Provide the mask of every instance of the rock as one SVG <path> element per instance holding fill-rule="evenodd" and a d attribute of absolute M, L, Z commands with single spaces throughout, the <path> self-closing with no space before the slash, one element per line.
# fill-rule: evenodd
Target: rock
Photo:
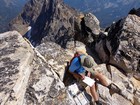
<path fill-rule="evenodd" d="M 72 104 L 75 105 L 75 103 L 73 99 L 70 96 L 66 89 L 66 88 L 63 83 L 61 79 L 60 81 L 61 77 L 65 74 L 61 74 L 62 76 L 60 77 L 57 72 L 60 68 L 61 66 L 64 67 L 63 63 L 62 63 L 64 59 L 61 61 L 58 58 L 60 65 L 58 65 L 53 62 L 50 61 L 53 60 L 57 60 L 55 57 L 57 56 L 57 49 L 59 55 L 59 51 L 64 50 L 61 48 L 56 44 L 52 42 L 53 43 L 47 43 L 48 45 L 48 54 L 46 58 L 41 55 L 32 45 L 33 50 L 34 49 L 36 57 L 35 55 L 34 60 L 31 65 L 33 68 L 33 70 L 30 76 L 29 82 L 28 85 L 25 96 L 24 103 L 26 105 L 38 104 L 36 105 L 45 104 L 49 105 L 54 104 L 61 105 L 65 104 L 70 105 Z M 37 49 L 44 47 L 41 44 L 40 48 L 39 45 Z M 54 49 L 56 48 L 56 51 L 52 51 L 52 49 Z M 65 68 L 63 68 L 63 72 L 65 72 Z M 55 46 L 59 47 L 58 48 L 54 47 Z M 41 50 L 40 51 L 41 53 Z"/>
<path fill-rule="evenodd" d="M 36 0 L 31 0 L 31 1 L 27 3 L 23 9 L 22 13 L 20 14 L 19 15 L 17 18 L 13 19 L 10 23 L 10 30 L 16 30 L 22 35 L 23 35 L 27 32 L 27 28 L 30 24 L 31 26 L 34 25 L 36 20 L 37 20 L 38 16 L 40 13 L 42 9 L 43 3 L 44 5 L 44 0 L 38 0 L 40 1 Z"/>
<path fill-rule="evenodd" d="M 74 24 L 75 29 L 75 33 L 74 40 L 77 40 L 82 42 L 87 45 L 93 42 L 96 38 L 100 32 L 99 20 L 92 14 L 90 13 L 83 14 L 81 13 L 79 17 L 78 16 L 76 20 L 75 18 L 75 26 Z"/>
<path fill-rule="evenodd" d="M 134 75 L 134 79 L 135 78 L 140 81 L 140 73 L 135 73 Z"/>
<path fill-rule="evenodd" d="M 10 24 L 12 30 L 15 29 L 20 32 L 24 29 L 21 28 L 20 30 L 18 26 L 24 27 L 25 26 L 30 24 L 32 28 L 31 36 L 32 36 L 30 40 L 34 46 L 35 46 L 41 43 L 42 40 L 45 36 L 45 41 L 47 40 L 52 41 L 64 46 L 66 44 L 67 40 L 71 39 L 72 34 L 73 36 L 74 30 L 74 21 L 75 15 L 76 17 L 78 13 L 73 9 L 69 7 L 66 5 L 64 5 L 62 0 L 51 0 L 45 1 L 47 0 L 43 0 L 35 1 L 37 0 L 32 0 L 28 3 L 27 3 L 22 13 L 15 19 L 11 22 L 11 26 Z M 26 31 L 26 29 L 24 33 L 28 32 Z"/>
<path fill-rule="evenodd" d="M 122 102 L 125 104 L 127 103 L 129 105 L 136 105 L 133 103 L 139 103 L 139 99 L 138 96 L 139 92 L 136 90 L 140 90 L 138 89 L 140 88 L 139 81 L 134 78 L 130 78 L 130 79 L 128 78 L 119 71 L 118 70 L 118 69 L 112 66 L 111 67 L 111 72 L 112 78 L 108 72 L 108 71 L 105 65 L 103 64 L 95 66 L 95 70 L 100 72 L 104 75 L 110 79 L 108 82 L 112 81 L 114 83 L 121 89 L 121 94 L 116 93 L 111 96 L 108 89 L 105 87 L 99 84 L 98 87 L 99 92 L 100 96 L 100 100 L 105 104 L 110 105 L 112 105 L 113 102 L 113 105 L 122 105 Z M 137 91 L 137 96 L 135 93 L 134 95 L 135 91 Z M 124 100 L 122 101 L 121 102 L 121 103 L 119 103 L 120 101 L 118 100 Z"/>
<path fill-rule="evenodd" d="M 82 31 L 80 21 L 81 23 L 81 19 L 79 17 L 80 13 L 75 10 L 76 9 L 71 8 L 64 4 L 62 0 L 51 0 L 45 1 L 47 0 L 41 0 L 37 1 L 35 0 L 31 0 L 31 1 L 27 3 L 23 10 L 21 14 L 10 23 L 10 30 L 16 30 L 22 34 L 23 35 L 25 35 L 26 34 L 28 29 L 26 28 L 30 25 L 32 28 L 31 34 L 31 38 L 29 39 L 34 46 L 36 46 L 42 43 L 47 41 L 51 41 L 55 42 L 65 48 L 68 41 L 72 41 L 77 40 L 81 41 L 85 43 L 88 42 L 90 43 L 95 39 L 91 37 L 95 37 L 94 34 L 98 34 L 100 31 L 99 22 L 97 18 L 92 14 L 91 13 L 87 14 L 85 14 L 85 23 L 89 28 L 92 32 L 90 34 L 88 38 L 84 38 L 85 40 L 83 41 Z"/>
<path fill-rule="evenodd" d="M 65 50 L 60 47 L 59 45 L 52 42 L 45 42 L 47 43 L 43 43 L 35 48 L 43 55 L 46 60 L 47 58 L 48 63 L 51 65 L 54 70 L 58 75 L 61 79 L 62 81 L 64 76 L 65 70 L 65 66 L 67 65 L 67 61 L 68 61 L 70 60 L 72 56 L 71 55 L 67 55 Z"/>
<path fill-rule="evenodd" d="M 134 8 L 130 10 L 129 14 L 134 15 L 140 16 L 140 8 L 136 9 Z"/>
<path fill-rule="evenodd" d="M 31 72 L 31 68 L 30 63 L 32 62 L 34 55 L 34 53 L 32 49 L 29 45 L 22 37 L 19 33 L 15 31 L 10 31 L 12 32 L 8 32 L 1 34 L 0 35 L 0 57 L 1 55 L 0 62 L 0 87 L 0 104 L 3 105 L 22 105 L 27 84 L 28 84 L 28 80 Z"/>
<path fill-rule="evenodd" d="M 0 104 L 3 105 L 30 105 L 35 104 L 39 105 L 41 104 L 45 104 L 49 105 L 54 104 L 60 105 L 65 104 L 70 105 L 74 105 L 75 103 L 69 96 L 65 87 L 63 83 L 58 76 L 54 71 L 59 69 L 61 69 L 54 66 L 56 65 L 51 65 L 49 61 L 51 59 L 47 58 L 45 59 L 30 43 L 29 41 L 25 40 L 24 39 L 19 33 L 15 31 L 11 31 L 6 33 L 0 34 L 0 51 L 1 49 L 0 54 L 1 55 L 0 62 L 1 67 L 0 68 L 1 73 L 0 80 L 0 86 L 1 84 L 0 93 Z M 53 53 L 48 53 L 48 56 L 52 56 L 50 55 Z M 56 59 L 54 58 L 50 58 L 54 60 Z M 60 51 L 63 50 L 59 48 Z M 64 70 L 66 68 L 63 68 L 63 72 Z M 55 56 L 55 52 L 53 52 Z M 51 45 L 50 48 L 52 47 Z"/>
<path fill-rule="evenodd" d="M 57 44 L 53 42 L 47 42 L 42 44 L 35 48 L 31 45 L 29 41 L 25 40 L 20 34 L 15 31 L 11 32 L 4 33 L 0 35 L 0 49 L 1 59 L 0 57 L 1 73 L 0 81 L 1 86 L 0 97 L 2 97 L 0 101 L 2 105 L 10 105 L 8 104 L 17 105 L 30 105 L 34 104 L 38 105 L 42 104 L 43 105 L 49 105 L 53 104 L 62 105 L 75 105 L 74 98 L 70 94 L 62 81 L 64 78 L 66 63 L 71 59 L 74 52 L 73 46 L 73 42 L 69 43 L 69 49 L 64 49 Z M 120 100 L 122 100 L 124 104 L 132 105 L 132 104 L 136 105 L 140 104 L 139 98 L 140 92 L 140 85 L 139 81 L 134 78 L 129 78 L 122 74 L 116 67 L 110 66 L 110 70 L 107 70 L 109 67 L 104 64 L 98 65 L 94 65 L 95 70 L 104 74 L 108 78 L 106 78 L 109 83 L 112 81 L 121 89 L 121 94 L 116 93 L 111 96 L 108 89 L 102 85 L 98 84 L 98 89 L 100 96 L 100 101 L 105 104 L 110 105 L 114 102 L 114 105 L 121 105 Z M 84 49 L 88 47 L 81 43 L 77 41 L 75 46 L 82 46 Z M 89 49 L 87 49 L 87 53 L 90 52 L 91 53 Z M 88 98 L 86 95 L 84 95 L 85 99 Z"/>
<path fill-rule="evenodd" d="M 121 93 L 116 93 L 111 96 L 108 89 L 102 85 L 98 84 L 98 88 L 100 99 L 103 104 L 112 105 L 120 105 L 124 104 L 131 105 L 140 105 L 140 94 L 139 75 L 133 79 L 133 77 L 129 78 L 121 73 L 123 72 L 127 73 L 133 71 L 140 71 L 139 64 L 139 51 L 140 45 L 139 41 L 140 25 L 140 17 L 137 15 L 129 15 L 125 18 L 118 21 L 119 22 L 114 23 L 106 30 L 107 34 L 100 32 L 99 22 L 94 15 L 90 14 L 84 14 L 84 21 L 81 26 L 80 13 L 64 4 L 62 0 L 31 0 L 25 7 L 22 13 L 16 18 L 12 21 L 11 25 L 11 29 L 15 29 L 19 31 L 23 36 L 28 30 L 27 26 L 31 25 L 31 33 L 30 40 L 33 46 L 28 41 L 23 39 L 21 35 L 16 32 L 11 32 L 0 35 L 0 51 L 1 58 L 0 65 L 2 65 L 1 70 L 0 84 L 2 85 L 0 93 L 0 100 L 1 104 L 22 105 L 50 105 L 54 104 L 61 105 L 75 105 L 74 99 L 71 97 L 62 81 L 64 79 L 67 67 L 67 62 L 72 58 L 75 51 L 75 46 L 81 46 L 86 49 L 88 54 L 92 55 L 95 60 L 96 61 L 100 60 L 100 64 L 105 62 L 107 65 L 104 64 L 100 65 L 95 64 L 94 66 L 95 70 L 103 73 L 107 78 L 106 78 L 109 83 L 112 81 L 121 89 Z M 88 28 L 87 36 L 83 36 L 83 28 L 85 32 Z M 36 48 L 32 47 L 36 45 Z"/>
<path fill-rule="evenodd" d="M 111 26 L 108 30 L 108 36 L 107 36 L 104 38 L 97 39 L 100 40 L 96 42 L 95 46 L 95 50 L 99 56 L 99 57 L 102 61 L 102 62 L 111 64 L 117 67 L 123 71 L 125 73 L 130 73 L 136 71 L 140 71 L 139 64 L 139 53 L 140 43 L 139 39 L 140 39 L 139 35 L 140 29 L 139 31 L 140 21 L 140 17 L 139 17 L 135 15 L 128 15 L 126 18 L 122 19 L 115 23 L 111 25 Z"/>
<path fill-rule="evenodd" d="M 87 13 L 86 15 L 85 13 L 84 19 L 85 17 L 85 22 L 86 26 L 90 28 L 91 29 L 93 34 L 98 35 L 100 32 L 100 23 L 98 19 L 91 13 Z"/>
<path fill-rule="evenodd" d="M 118 49 L 116 51 L 116 55 L 117 55 L 121 56 L 117 58 L 123 59 L 125 64 L 127 68 L 125 71 L 122 67 L 122 69 L 126 72 L 130 70 L 135 71 L 140 69 L 138 65 L 139 65 L 139 59 L 138 61 L 139 55 L 139 44 L 140 46 L 139 37 L 140 39 L 139 34 L 140 31 L 139 28 L 138 29 L 140 22 L 139 24 L 140 18 L 138 16 L 132 15 L 128 15 L 124 21 L 122 25 L 122 28 L 116 35 L 118 34 L 119 36 L 118 35 L 120 42 Z"/>

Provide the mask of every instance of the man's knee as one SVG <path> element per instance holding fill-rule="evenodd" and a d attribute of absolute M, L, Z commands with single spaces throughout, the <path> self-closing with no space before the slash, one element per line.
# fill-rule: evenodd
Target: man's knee
<path fill-rule="evenodd" d="M 100 79 L 104 76 L 100 73 L 98 72 L 97 72 L 94 74 L 95 78 Z"/>
<path fill-rule="evenodd" d="M 95 84 L 89 88 L 94 91 L 97 90 L 95 88 Z"/>

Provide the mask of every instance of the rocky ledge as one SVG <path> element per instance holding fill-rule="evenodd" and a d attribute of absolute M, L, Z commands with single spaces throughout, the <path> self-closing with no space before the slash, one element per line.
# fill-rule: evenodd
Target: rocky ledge
<path fill-rule="evenodd" d="M 131 105 L 140 105 L 140 74 L 139 76 L 140 68 L 140 63 L 139 59 L 140 55 L 140 44 L 139 40 L 140 36 L 140 23 L 139 10 L 131 11 L 128 16 L 114 23 L 104 31 L 100 29 L 98 19 L 94 15 L 90 13 L 86 14 L 80 13 L 64 4 L 62 0 L 31 0 L 25 7 L 20 15 L 12 21 L 10 25 L 12 30 L 16 30 L 22 34 L 21 35 L 15 31 L 0 34 L 0 54 L 1 56 L 0 65 L 2 65 L 0 69 L 1 74 L 0 81 L 1 86 L 0 90 L 0 100 L 1 104 L 12 105 L 30 105 L 34 104 L 41 105 L 39 104 L 48 105 L 56 104 L 59 105 L 74 105 L 75 103 L 68 93 L 67 88 L 62 82 L 65 76 L 66 65 L 74 53 L 74 49 L 77 44 L 86 48 L 88 53 L 92 55 L 97 64 L 95 66 L 95 70 L 99 71 L 108 77 L 108 81 L 112 81 L 121 89 L 121 93 L 116 93 L 111 96 L 108 89 L 98 84 L 98 90 L 100 97 L 101 102 L 107 105 L 120 105 L 124 104 Z M 133 74 L 139 74 L 131 77 L 125 75 L 129 73 Z M 30 41 L 24 40 L 22 36 L 26 36 Z M 31 26 L 29 32 L 27 32 L 27 26 Z M 36 48 L 32 47 L 36 45 Z M 30 42 L 33 44 L 31 46 Z"/>
<path fill-rule="evenodd" d="M 65 87 L 63 83 L 59 78 L 57 74 L 54 71 L 54 67 L 52 67 L 49 63 L 48 59 L 46 59 L 37 51 L 32 46 L 29 42 L 22 37 L 19 33 L 15 31 L 10 31 L 12 32 L 8 32 L 1 34 L 0 35 L 0 56 L 1 54 L 0 63 L 1 67 L 0 68 L 0 104 L 3 105 L 30 105 L 34 104 L 41 105 L 39 104 L 49 105 L 53 104 L 62 105 L 67 104 L 72 105 L 73 103 L 69 97 L 66 91 Z"/>
<path fill-rule="evenodd" d="M 1 74 L 0 80 L 1 88 L 0 94 L 1 100 L 0 98 L 1 105 L 30 105 L 34 104 L 38 105 L 42 104 L 45 105 L 50 105 L 54 104 L 61 105 L 75 105 L 75 102 L 68 92 L 67 88 L 62 81 L 63 81 L 65 73 L 67 61 L 69 61 L 75 51 L 73 49 L 74 41 L 68 43 L 69 49 L 64 49 L 60 46 L 52 42 L 47 42 L 42 44 L 36 48 L 33 47 L 28 40 L 23 38 L 19 33 L 15 31 L 11 31 L 6 33 L 0 34 L 0 40 L 1 44 L 0 49 L 1 58 L 0 62 L 1 66 L 0 70 Z M 122 103 L 129 105 L 139 105 L 140 103 L 139 99 L 140 95 L 140 82 L 133 77 L 129 78 L 124 75 L 115 67 L 111 66 L 112 76 L 110 74 L 105 64 L 101 64 L 99 65 L 95 64 L 95 70 L 101 72 L 108 77 L 108 81 L 112 81 L 117 84 L 117 85 L 121 90 L 121 94 L 116 93 L 111 96 L 108 89 L 99 84 L 98 85 L 98 91 L 100 95 L 100 99 L 104 104 L 109 105 L 122 105 Z M 76 46 L 83 46 L 84 49 L 86 46 L 80 42 L 76 42 Z M 90 55 L 91 53 L 89 48 L 87 51 Z M 122 100 L 121 102 L 120 104 L 120 100 Z"/>

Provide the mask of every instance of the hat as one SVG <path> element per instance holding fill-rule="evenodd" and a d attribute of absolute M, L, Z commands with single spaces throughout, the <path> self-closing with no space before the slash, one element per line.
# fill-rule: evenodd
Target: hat
<path fill-rule="evenodd" d="M 78 54 L 83 54 L 87 55 L 85 46 L 79 46 L 75 48 L 76 52 L 80 53 Z"/>
<path fill-rule="evenodd" d="M 81 64 L 85 70 L 90 71 L 90 72 L 93 71 L 92 66 L 93 68 L 94 62 L 94 61 L 92 57 L 88 55 L 87 56 L 85 55 L 86 56 L 81 56 Z"/>

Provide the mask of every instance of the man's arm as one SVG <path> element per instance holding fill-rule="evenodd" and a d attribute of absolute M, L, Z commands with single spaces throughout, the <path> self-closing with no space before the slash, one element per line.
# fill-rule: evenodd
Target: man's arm
<path fill-rule="evenodd" d="M 68 71 L 77 79 L 82 79 L 82 80 L 86 77 L 84 75 L 80 74 L 79 74 L 72 72 Z"/>

